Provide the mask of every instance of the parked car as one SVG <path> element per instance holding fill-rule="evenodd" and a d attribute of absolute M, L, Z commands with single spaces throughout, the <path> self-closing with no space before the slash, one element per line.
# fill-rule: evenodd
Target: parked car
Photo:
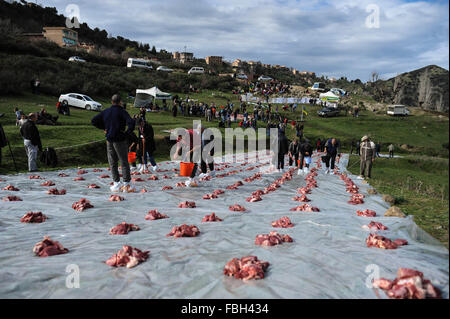
<path fill-rule="evenodd" d="M 102 105 L 98 102 L 95 101 L 87 95 L 75 93 L 69 93 L 67 94 L 62 94 L 59 98 L 59 102 L 60 102 L 64 105 L 81 108 L 88 110 L 100 111 L 102 109 Z"/>
<path fill-rule="evenodd" d="M 338 108 L 326 107 L 317 112 L 318 115 L 322 117 L 331 117 L 338 116 L 340 112 L 340 111 Z"/>
<path fill-rule="evenodd" d="M 81 62 L 83 63 L 87 61 L 77 56 L 73 56 L 69 58 L 68 61 L 73 62 Z"/>
<path fill-rule="evenodd" d="M 271 77 L 262 75 L 258 78 L 258 81 L 269 81 L 273 80 Z"/>
<path fill-rule="evenodd" d="M 204 72 L 204 68 L 202 67 L 192 67 L 188 72 L 189 76 L 191 74 L 203 74 Z"/>
<path fill-rule="evenodd" d="M 248 79 L 247 75 L 246 75 L 242 73 L 241 74 L 237 74 L 236 77 L 238 79 L 246 80 Z"/>
<path fill-rule="evenodd" d="M 389 105 L 387 108 L 387 113 L 388 115 L 397 116 L 406 116 L 410 115 L 410 111 L 409 110 L 406 106 L 402 105 Z"/>
<path fill-rule="evenodd" d="M 128 68 L 135 67 L 149 69 L 153 69 L 153 67 L 148 60 L 142 59 L 133 58 L 129 58 L 127 61 L 127 66 Z"/>
<path fill-rule="evenodd" d="M 156 69 L 157 71 L 170 72 L 168 73 L 173 72 L 173 69 L 171 69 L 165 66 L 160 66 Z"/>
<path fill-rule="evenodd" d="M 334 94 L 340 96 L 344 96 L 346 93 L 346 91 L 342 89 L 338 88 L 331 88 L 330 91 Z"/>
<path fill-rule="evenodd" d="M 310 90 L 322 92 L 326 91 L 325 84 L 326 83 L 320 82 L 316 82 L 316 84 L 315 82 L 311 88 L 310 86 Z"/>

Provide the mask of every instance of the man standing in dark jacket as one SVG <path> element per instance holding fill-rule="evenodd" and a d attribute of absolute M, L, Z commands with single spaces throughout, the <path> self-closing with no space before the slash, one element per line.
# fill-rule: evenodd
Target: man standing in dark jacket
<path fill-rule="evenodd" d="M 35 123 L 37 120 L 37 113 L 30 113 L 28 117 L 28 121 L 23 124 L 20 129 L 20 133 L 24 140 L 24 144 L 28 159 L 28 167 L 30 172 L 34 172 L 38 170 L 37 167 L 37 158 L 38 150 L 42 152 L 42 146 L 40 137 L 39 132 L 37 128 Z"/>
<path fill-rule="evenodd" d="M 288 146 L 288 141 L 283 130 L 279 130 L 278 139 L 278 165 L 277 167 L 280 173 L 284 171 L 284 158 L 285 156 L 288 152 L 289 144 Z"/>
<path fill-rule="evenodd" d="M 326 154 L 325 159 L 326 169 L 325 174 L 326 174 L 330 173 L 330 163 L 331 161 L 331 174 L 334 175 L 335 161 L 337 155 L 340 151 L 340 142 L 335 138 L 329 138 L 325 146 L 325 150 Z"/>
<path fill-rule="evenodd" d="M 107 142 L 107 154 L 108 160 L 112 174 L 114 183 L 110 188 L 112 192 L 116 192 L 120 191 L 125 192 L 134 192 L 135 188 L 130 185 L 131 178 L 130 171 L 130 167 L 128 161 L 128 155 L 127 134 L 132 133 L 135 127 L 135 122 L 123 107 L 120 95 L 116 94 L 112 98 L 112 106 L 99 114 L 92 118 L 91 123 L 96 127 L 104 130 Z M 120 176 L 118 170 L 118 162 L 120 159 L 122 170 L 124 183 L 120 183 Z M 125 127 L 128 126 L 128 130 L 125 133 Z"/>
<path fill-rule="evenodd" d="M 8 141 L 4 132 L 2 125 L 0 123 L 0 166 L 2 162 L 2 148 L 8 145 Z"/>

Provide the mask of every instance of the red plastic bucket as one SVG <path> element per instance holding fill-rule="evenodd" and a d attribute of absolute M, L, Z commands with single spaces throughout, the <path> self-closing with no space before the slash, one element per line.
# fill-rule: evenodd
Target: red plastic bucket
<path fill-rule="evenodd" d="M 180 174 L 178 175 L 182 176 L 189 177 L 191 174 L 194 167 L 194 163 L 186 162 L 180 162 Z"/>
<path fill-rule="evenodd" d="M 136 159 L 136 152 L 129 152 L 128 155 L 128 162 L 131 163 L 135 163 Z"/>

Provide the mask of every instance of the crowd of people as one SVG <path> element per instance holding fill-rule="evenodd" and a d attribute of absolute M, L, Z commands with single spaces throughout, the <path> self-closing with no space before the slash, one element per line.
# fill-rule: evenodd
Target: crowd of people
<path fill-rule="evenodd" d="M 248 85 L 248 92 L 250 93 L 257 94 L 261 94 L 264 96 L 268 98 L 270 96 L 274 94 L 278 94 L 289 93 L 291 86 L 287 84 L 285 84 L 280 81 L 279 81 L 272 79 L 272 80 L 264 82 L 261 81 L 251 82 Z"/>
<path fill-rule="evenodd" d="M 185 116 L 204 117 L 206 122 L 218 121 L 220 127 L 231 127 L 232 122 L 243 128 L 257 128 L 259 122 L 266 123 L 267 137 L 274 128 L 278 133 L 278 154 L 274 154 L 277 161 L 276 169 L 283 172 L 287 155 L 289 166 L 294 166 L 298 168 L 298 174 L 308 173 L 313 151 L 323 152 L 322 160 L 325 165 L 325 174 L 334 174 L 336 158 L 341 154 L 341 142 L 336 138 L 318 139 L 314 145 L 304 135 L 304 121 L 293 121 L 289 123 L 287 118 L 281 115 L 279 107 L 269 104 L 265 106 L 260 102 L 255 104 L 250 112 L 248 103 L 242 102 L 236 107 L 229 101 L 224 105 L 201 103 L 191 100 L 188 96 L 183 100 L 176 96 L 172 101 L 170 110 L 165 99 L 162 108 L 176 116 L 178 111 Z M 104 130 L 107 143 L 107 156 L 113 177 L 112 191 L 135 191 L 130 182 L 130 171 L 135 170 L 142 172 L 148 170 L 157 171 L 157 166 L 154 156 L 156 149 L 153 126 L 146 120 L 146 112 L 155 110 L 156 104 L 147 105 L 140 108 L 138 113 L 132 118 L 126 110 L 126 104 L 121 100 L 120 95 L 115 94 L 112 99 L 112 106 L 104 110 L 92 119 L 92 124 L 96 127 Z M 28 159 L 28 167 L 30 172 L 38 170 L 37 163 L 37 157 L 38 151 L 42 151 L 42 146 L 37 125 L 56 125 L 59 116 L 51 116 L 44 107 L 39 112 L 26 115 L 15 107 L 16 125 L 20 127 L 20 133 L 24 140 L 24 145 Z M 361 141 L 352 140 L 350 154 L 354 152 L 360 156 L 361 160 L 360 178 L 371 177 L 372 164 L 375 158 L 380 156 L 381 144 L 373 142 L 365 135 Z M 202 149 L 212 141 L 203 136 L 204 128 L 199 127 L 188 131 L 192 139 L 196 134 L 200 136 Z M 202 159 L 200 163 L 201 174 L 206 175 L 208 167 L 214 175 L 214 163 L 207 163 Z M 295 138 L 291 141 L 287 140 L 286 131 L 289 125 L 295 130 Z M 194 172 L 186 184 L 196 184 L 195 177 L 197 166 L 195 166 Z M 123 182 L 119 182 L 118 161 L 123 169 Z M 130 167 L 128 156 L 130 152 L 136 154 L 136 161 L 132 162 Z M 394 145 L 390 144 L 388 148 L 390 157 L 394 157 Z M 290 110 L 295 111 L 296 105 L 289 105 Z M 180 138 L 177 142 L 180 146 L 185 141 Z M 63 114 L 69 115 L 70 111 L 63 110 Z M 189 149 L 189 155 L 193 153 L 194 149 Z M 58 103 L 58 112 L 62 106 Z M 182 160 L 190 160 L 193 158 L 186 158 Z"/>

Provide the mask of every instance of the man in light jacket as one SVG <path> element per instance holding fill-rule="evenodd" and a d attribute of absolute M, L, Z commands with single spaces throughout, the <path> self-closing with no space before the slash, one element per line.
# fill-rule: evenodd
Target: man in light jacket
<path fill-rule="evenodd" d="M 376 153 L 376 149 L 375 145 L 370 139 L 368 136 L 364 136 L 361 140 L 360 149 L 360 176 L 358 176 L 358 179 L 364 179 L 366 175 L 367 178 L 371 178 L 371 172 L 373 163 L 375 159 Z"/>

